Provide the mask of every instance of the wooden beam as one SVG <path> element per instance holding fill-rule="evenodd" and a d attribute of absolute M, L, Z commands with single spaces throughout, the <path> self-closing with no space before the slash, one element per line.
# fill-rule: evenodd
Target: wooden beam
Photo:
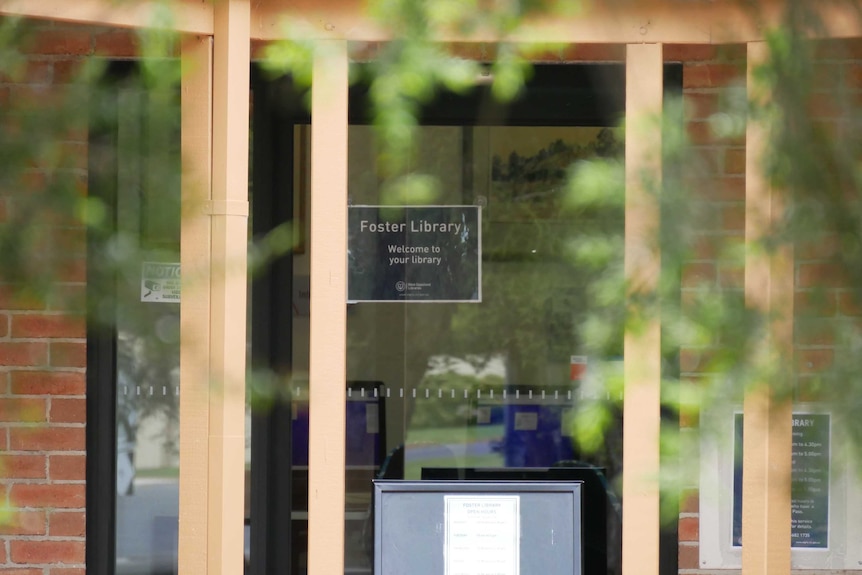
<path fill-rule="evenodd" d="M 779 24 L 785 1 L 758 3 L 759 17 L 755 18 L 750 6 L 735 2 L 689 2 L 652 1 L 617 4 L 597 3 L 572 15 L 532 20 L 505 41 L 527 42 L 598 43 L 625 44 L 646 42 L 670 44 L 708 44 L 741 43 L 763 40 L 764 31 Z M 358 41 L 387 41 L 393 36 L 370 17 L 362 0 L 261 0 L 255 3 L 251 35 L 254 40 L 276 40 L 299 34 L 312 38 L 344 39 Z M 102 0 L 0 0 L 0 14 L 58 21 L 131 28 L 164 27 L 164 3 L 153 0 L 128 0 L 121 2 Z M 849 38 L 862 36 L 862 20 L 853 5 L 837 0 L 820 0 L 815 7 L 826 26 L 816 37 Z M 178 0 L 170 5 L 172 17 L 168 27 L 180 32 L 211 35 L 213 31 L 213 7 L 216 3 L 193 0 Z M 436 39 L 445 42 L 495 42 L 501 39 L 490 30 L 479 30 L 467 35 L 455 32 L 441 32 Z"/>
<path fill-rule="evenodd" d="M 660 273 L 660 254 L 658 250 L 659 214 L 658 190 L 661 180 L 661 118 L 663 94 L 663 57 L 661 44 L 628 45 L 626 54 L 625 235 L 625 277 L 629 287 L 629 315 L 624 339 L 623 522 L 623 575 L 657 575 L 659 564 L 659 452 L 661 359 L 660 318 L 655 307 L 637 304 L 635 298 L 651 298 L 657 289 Z"/>
<path fill-rule="evenodd" d="M 182 341 L 180 351 L 180 424 L 179 529 L 179 573 L 204 573 L 207 563 L 208 446 L 210 381 L 209 360 L 209 322 L 210 304 L 209 281 L 211 270 L 210 242 L 211 238 L 209 217 L 201 209 L 211 198 L 212 122 L 212 38 L 205 35 L 187 39 L 182 46 L 181 135 L 182 143 L 182 202 L 181 253 L 182 285 L 180 308 Z"/>
<path fill-rule="evenodd" d="M 598 43 L 625 44 L 646 42 L 670 44 L 708 44 L 741 43 L 762 40 L 764 31 L 779 24 L 784 2 L 757 3 L 762 12 L 755 18 L 749 6 L 734 2 L 680 2 L 654 1 L 613 5 L 598 3 L 573 15 L 532 20 L 505 41 L 527 42 Z M 393 36 L 371 18 L 362 0 L 259 0 L 253 10 L 252 38 L 256 40 L 276 40 L 299 34 L 312 38 L 344 39 L 358 41 L 387 41 Z M 131 28 L 164 27 L 164 3 L 153 0 L 128 0 L 121 2 L 102 0 L 0 0 L 0 14 L 58 21 Z M 862 22 L 853 5 L 835 0 L 821 0 L 815 6 L 825 25 L 817 37 L 849 38 L 862 36 Z M 194 0 L 178 0 L 170 5 L 171 22 L 166 26 L 180 32 L 211 35 L 213 31 L 213 3 Z M 441 32 L 436 39 L 445 42 L 495 42 L 501 39 L 490 30 L 479 30 L 467 35 L 455 32 Z"/>
<path fill-rule="evenodd" d="M 311 305 L 309 384 L 309 494 L 308 575 L 329 575 L 344 572 L 345 453 L 346 415 L 346 305 L 347 201 L 348 59 L 346 42 L 320 42 L 316 50 L 313 72 L 311 143 L 311 268 L 310 273 Z"/>
<path fill-rule="evenodd" d="M 759 357 L 773 381 L 758 381 L 746 393 L 744 401 L 742 525 L 742 555 L 743 573 L 747 575 L 775 575 L 789 573 L 791 568 L 791 526 L 790 481 L 792 454 L 792 404 L 787 393 L 781 398 L 776 396 L 776 389 L 790 382 L 778 379 L 790 377 L 784 358 L 793 356 L 793 303 L 794 299 L 793 254 L 791 248 L 783 248 L 774 253 L 767 253 L 760 241 L 772 234 L 784 210 L 779 192 L 771 188 L 764 178 L 762 159 L 767 147 L 765 129 L 754 119 L 749 119 L 746 135 L 746 235 L 745 290 L 746 305 L 762 314 L 768 322 Z M 748 76 L 749 98 L 761 104 L 769 99 L 753 79 L 753 70 L 769 56 L 764 43 L 753 43 L 748 45 Z"/>
<path fill-rule="evenodd" d="M 768 1 L 751 4 L 736 2 L 678 2 L 662 0 L 639 2 L 595 2 L 568 16 L 559 15 L 527 21 L 516 33 L 505 38 L 507 42 L 549 42 L 591 44 L 599 43 L 620 44 L 654 43 L 673 44 L 712 44 L 743 43 L 762 39 L 765 32 L 781 23 L 782 14 L 788 2 L 797 0 Z M 394 36 L 369 15 L 364 0 L 261 0 L 253 12 L 252 37 L 257 40 L 274 40 L 295 37 L 342 39 L 365 42 L 390 40 Z M 824 20 L 824 29 L 817 37 L 845 38 L 862 36 L 862 19 L 853 4 L 836 0 L 821 0 L 808 5 Z M 440 31 L 435 38 L 443 42 L 496 42 L 502 39 L 491 30 L 480 29 L 468 34 Z"/>
<path fill-rule="evenodd" d="M 243 572 L 244 556 L 245 405 L 247 248 L 248 234 L 248 190 L 250 46 L 249 32 L 250 0 L 221 0 L 214 4 L 214 27 L 212 200 L 206 207 L 212 224 L 212 258 L 210 332 L 210 359 L 213 390 L 210 395 L 209 436 L 208 575 L 231 575 Z"/>
<path fill-rule="evenodd" d="M 144 28 L 149 27 L 170 28 L 179 32 L 209 35 L 213 33 L 213 3 L 196 0 L 175 0 L 169 4 L 155 0 L 128 0 L 122 1 L 100 0 L 0 0 L 0 15 L 19 16 L 30 18 L 86 24 L 131 28 Z M 165 15 L 169 15 L 169 19 L 165 20 Z"/>

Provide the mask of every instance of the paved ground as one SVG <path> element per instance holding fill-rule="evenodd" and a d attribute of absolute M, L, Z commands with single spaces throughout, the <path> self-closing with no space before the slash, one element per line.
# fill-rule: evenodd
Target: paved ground
<path fill-rule="evenodd" d="M 117 496 L 117 575 L 172 575 L 176 574 L 178 514 L 178 481 L 174 479 L 139 479 L 135 479 L 135 488 L 131 495 Z M 248 558 L 248 531 L 246 527 L 246 555 Z"/>
<path fill-rule="evenodd" d="M 175 572 L 178 505 L 178 483 L 176 479 L 135 479 L 133 494 L 117 496 L 117 575 L 167 574 Z"/>

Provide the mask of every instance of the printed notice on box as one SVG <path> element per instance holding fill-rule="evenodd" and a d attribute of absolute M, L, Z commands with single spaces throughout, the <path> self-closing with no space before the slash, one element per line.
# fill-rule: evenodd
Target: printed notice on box
<path fill-rule="evenodd" d="M 445 513 L 445 562 L 444 575 L 520 575 L 520 497 L 516 495 L 483 495 L 471 496 L 449 495 L 444 497 Z"/>

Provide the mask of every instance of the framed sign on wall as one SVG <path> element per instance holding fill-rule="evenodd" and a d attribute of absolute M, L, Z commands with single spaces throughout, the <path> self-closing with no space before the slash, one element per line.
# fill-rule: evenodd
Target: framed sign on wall
<path fill-rule="evenodd" d="M 793 411 L 792 432 L 793 447 L 790 490 L 791 502 L 791 561 L 793 569 L 829 569 L 862 570 L 862 551 L 857 542 L 862 540 L 862 518 L 854 511 L 862 506 L 862 487 L 851 462 L 851 456 L 841 440 L 832 414 L 814 405 L 796 404 Z M 742 564 L 742 477 L 743 413 L 740 405 L 711 411 L 702 421 L 700 479 L 700 567 L 706 569 L 740 569 Z"/>

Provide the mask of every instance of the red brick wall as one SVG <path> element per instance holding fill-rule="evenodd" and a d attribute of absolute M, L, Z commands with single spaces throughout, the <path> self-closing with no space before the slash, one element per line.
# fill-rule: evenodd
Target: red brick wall
<path fill-rule="evenodd" d="M 846 361 L 836 344 L 836 330 L 843 324 L 859 326 L 858 319 L 862 313 L 853 283 L 852 271 L 845 268 L 840 261 L 842 244 L 834 234 L 827 232 L 797 246 L 796 255 L 795 311 L 796 315 L 795 345 L 799 400 L 816 401 L 823 398 L 823 392 L 830 394 L 830 398 L 843 401 L 839 394 L 852 392 L 853 386 L 834 391 L 821 388 L 817 377 L 832 368 L 836 361 Z M 862 95 L 859 72 L 862 67 L 862 41 L 821 42 L 817 50 L 818 67 L 809 116 L 828 133 L 851 140 L 855 137 L 846 127 L 854 124 L 845 121 L 855 113 Z"/>
<path fill-rule="evenodd" d="M 0 524 L 0 575 L 84 575 L 85 546 L 85 432 L 86 326 L 81 311 L 86 285 L 86 249 L 84 229 L 67 213 L 58 218 L 46 213 L 44 221 L 31 222 L 41 228 L 47 251 L 58 248 L 57 273 L 49 296 L 24 295 L 10 279 L 0 280 L 0 502 L 11 511 Z M 50 103 L 63 94 L 83 58 L 94 55 L 133 56 L 136 44 L 127 32 L 41 23 L 21 49 L 26 57 L 26 66 L 21 76 L 0 76 L 0 104 L 7 106 L 30 106 Z M 60 170 L 34 159 L 20 179 L 21 188 L 32 194 L 42 193 L 44 183 L 59 177 L 71 177 L 85 188 L 87 157 L 86 130 L 73 129 L 64 136 L 59 149 L 69 158 Z M 17 197 L 0 191 L 0 220 L 7 221 L 21 213 Z"/>

